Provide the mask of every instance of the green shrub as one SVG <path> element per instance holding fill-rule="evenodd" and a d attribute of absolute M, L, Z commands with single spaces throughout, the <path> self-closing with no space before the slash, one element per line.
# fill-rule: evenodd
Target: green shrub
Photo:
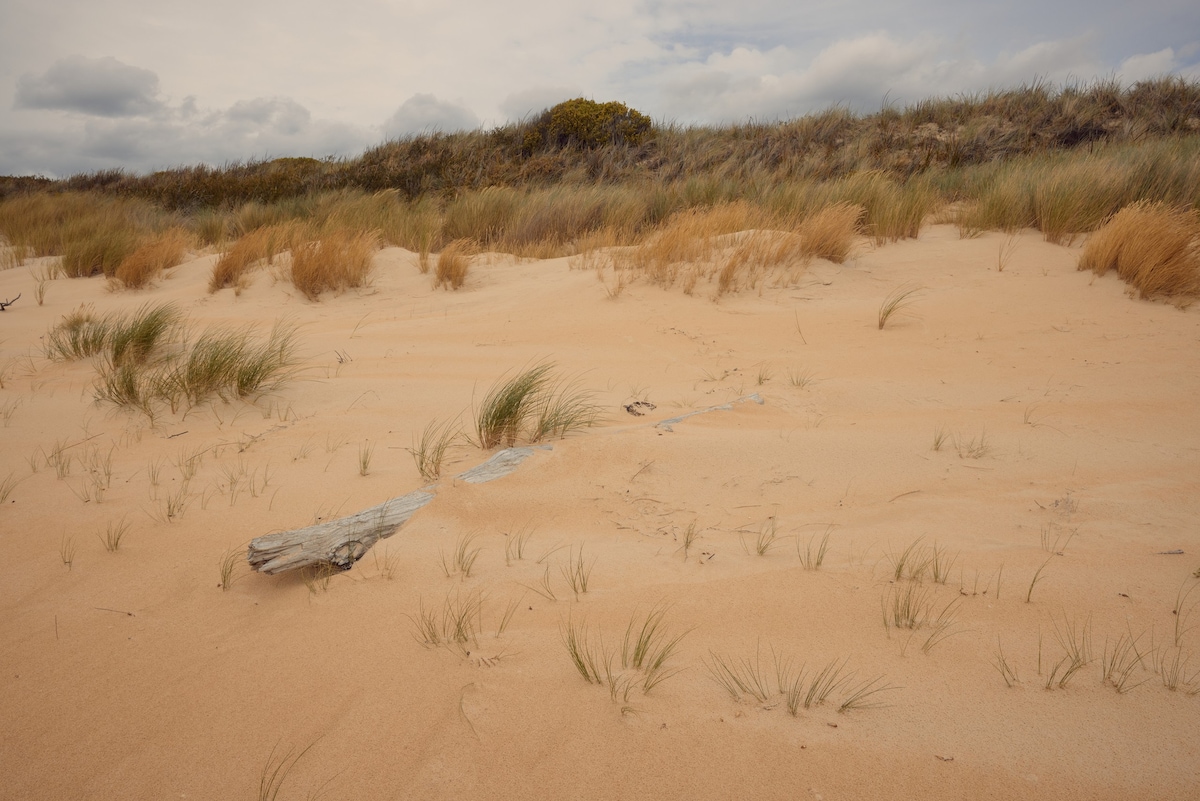
<path fill-rule="evenodd" d="M 528 153 L 541 150 L 571 147 L 591 149 L 615 145 L 639 145 L 648 139 L 653 131 L 651 120 L 646 116 L 620 102 L 599 103 L 582 97 L 562 102 L 541 114 L 524 137 L 524 150 Z"/>

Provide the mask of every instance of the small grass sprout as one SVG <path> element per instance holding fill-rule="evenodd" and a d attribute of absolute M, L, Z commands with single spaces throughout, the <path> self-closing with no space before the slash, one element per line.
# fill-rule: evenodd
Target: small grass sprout
<path fill-rule="evenodd" d="M 923 288 L 919 286 L 905 285 L 894 290 L 884 299 L 878 311 L 877 319 L 878 329 L 883 330 L 888 321 L 895 315 L 909 306 L 919 298 Z"/>
<path fill-rule="evenodd" d="M 219 570 L 220 580 L 218 585 L 223 592 L 229 590 L 238 578 L 237 567 L 244 562 L 246 555 L 245 549 L 231 548 L 224 553 L 219 563 Z"/>
<path fill-rule="evenodd" d="M 595 563 L 594 559 L 590 564 L 585 562 L 582 545 L 576 557 L 573 550 L 566 565 L 560 567 L 563 576 L 566 580 L 576 598 L 587 593 L 591 572 Z"/>
<path fill-rule="evenodd" d="M 958 557 L 958 553 L 950 554 L 946 546 L 939 546 L 935 541 L 930 550 L 930 555 L 928 563 L 930 574 L 933 581 L 940 584 L 945 584 L 948 579 L 951 570 Z"/>
<path fill-rule="evenodd" d="M 1041 549 L 1055 555 L 1063 555 L 1068 544 L 1078 534 L 1078 528 L 1074 528 L 1064 532 L 1062 528 L 1051 521 L 1041 527 Z"/>
<path fill-rule="evenodd" d="M 1146 680 L 1133 682 L 1133 671 L 1137 668 L 1143 666 L 1143 657 L 1138 648 L 1138 642 L 1144 633 L 1135 638 L 1130 633 L 1119 635 L 1111 645 L 1106 635 L 1101 661 L 1102 673 L 1102 683 L 1113 687 L 1118 694 L 1124 694 L 1143 684 Z"/>
<path fill-rule="evenodd" d="M 482 548 L 472 547 L 477 535 L 473 533 L 468 533 L 459 537 L 449 559 L 442 552 L 441 561 L 446 577 L 450 577 L 457 574 L 463 579 L 469 578 L 476 560 Z"/>
<path fill-rule="evenodd" d="M 1164 687 L 1173 692 L 1181 691 L 1192 696 L 1200 694 L 1200 670 L 1188 673 L 1188 664 L 1191 656 L 1180 647 L 1158 649 L 1156 653 L 1156 670 Z"/>
<path fill-rule="evenodd" d="M 257 801 L 277 801 L 280 792 L 287 777 L 299 762 L 315 744 L 314 742 L 293 756 L 294 750 L 290 748 L 276 760 L 275 754 L 278 749 L 278 744 L 273 748 L 263 769 L 258 790 Z"/>
<path fill-rule="evenodd" d="M 64 535 L 61 541 L 59 552 L 61 562 L 71 571 L 74 559 L 76 552 L 76 545 L 73 538 Z"/>
<path fill-rule="evenodd" d="M 772 517 L 760 526 L 753 544 L 753 552 L 759 556 L 764 556 L 778 544 L 777 521 Z M 742 546 L 749 554 L 751 547 L 747 543 L 745 537 L 741 535 Z"/>
<path fill-rule="evenodd" d="M 11 472 L 6 478 L 0 481 L 0 503 L 6 503 L 15 488 L 23 479 L 18 479 L 15 472 Z"/>
<path fill-rule="evenodd" d="M 303 582 L 311 595 L 327 592 L 333 576 L 339 571 L 336 567 L 328 563 L 321 563 L 301 569 L 301 577 Z"/>
<path fill-rule="evenodd" d="M 668 608 L 660 605 L 651 609 L 641 621 L 639 626 L 636 613 L 631 618 L 624 637 L 622 652 L 622 667 L 642 672 L 641 686 L 643 694 L 648 694 L 659 684 L 678 673 L 680 669 L 667 668 L 667 662 L 674 654 L 687 632 L 670 633 L 662 622 Z"/>
<path fill-rule="evenodd" d="M 114 553 L 118 551 L 122 540 L 129 530 L 130 524 L 123 518 L 121 521 L 108 523 L 104 532 L 98 535 L 105 547 L 110 553 Z"/>
<path fill-rule="evenodd" d="M 448 448 L 461 436 L 461 427 L 458 421 L 448 421 L 440 424 L 436 420 L 429 422 L 418 439 L 414 439 L 413 446 L 407 450 L 412 455 L 419 473 L 424 480 L 431 482 L 439 479 Z"/>
<path fill-rule="evenodd" d="M 524 598 L 523 592 L 521 595 L 511 599 L 504 609 L 497 627 L 495 636 L 498 638 L 502 636 L 510 624 L 512 619 Z"/>
<path fill-rule="evenodd" d="M 1053 558 L 1052 557 L 1044 562 L 1035 572 L 1028 589 L 1025 603 L 1031 603 L 1033 592 L 1038 583 L 1045 579 L 1043 572 L 1045 568 Z"/>
<path fill-rule="evenodd" d="M 832 525 L 825 529 L 818 544 L 814 547 L 817 535 L 813 535 L 808 541 L 803 550 L 801 550 L 799 538 L 797 538 L 797 551 L 801 564 L 805 570 L 815 571 L 821 568 L 827 552 Z"/>
<path fill-rule="evenodd" d="M 367 440 L 359 447 L 358 464 L 358 469 L 359 475 L 364 477 L 368 475 L 369 473 L 374 450 L 374 445 Z"/>
<path fill-rule="evenodd" d="M 1008 661 L 1004 653 L 999 637 L 997 637 L 997 648 L 993 655 L 993 664 L 1001 675 L 1007 687 L 1011 688 L 1020 681 L 1016 670 Z"/>
<path fill-rule="evenodd" d="M 1064 689 L 1077 673 L 1092 662 L 1090 619 L 1081 625 L 1072 620 L 1064 618 L 1061 627 L 1056 620 L 1054 624 L 1056 638 L 1065 655 L 1051 670 L 1045 681 L 1045 689 Z"/>
<path fill-rule="evenodd" d="M 763 704 L 772 696 L 768 677 L 763 668 L 760 649 L 756 649 L 754 660 L 746 658 L 734 659 L 710 651 L 708 658 L 703 661 L 710 675 L 731 697 L 735 702 L 747 697 Z"/>
<path fill-rule="evenodd" d="M 934 431 L 932 445 L 932 450 L 939 453 L 946 442 L 949 435 L 944 426 L 938 426 Z"/>
<path fill-rule="evenodd" d="M 892 579 L 897 582 L 907 579 L 918 583 L 923 580 L 930 566 L 931 560 L 928 548 L 920 543 L 923 538 L 919 537 L 898 554 L 889 552 L 888 557 L 892 564 Z"/>
<path fill-rule="evenodd" d="M 987 440 L 986 431 L 977 436 L 969 439 L 957 436 L 953 439 L 959 458 L 980 459 L 990 454 L 992 450 L 992 446 Z"/>
<path fill-rule="evenodd" d="M 686 563 L 689 553 L 699 536 L 699 530 L 697 526 L 697 521 L 691 521 L 682 534 L 682 542 L 680 548 L 683 552 L 683 558 Z"/>
<path fill-rule="evenodd" d="M 588 632 L 585 624 L 577 624 L 569 619 L 561 629 L 561 637 L 574 666 L 583 679 L 590 684 L 602 684 L 604 680 L 598 667 L 604 663 L 601 643 L 599 654 L 593 645 L 588 641 Z"/>
<path fill-rule="evenodd" d="M 1186 578 L 1177 591 L 1176 600 L 1171 611 L 1174 618 L 1174 643 L 1176 647 L 1182 646 L 1184 636 L 1196 626 L 1187 624 L 1196 606 L 1200 604 L 1200 600 L 1188 604 L 1188 600 L 1191 594 L 1200 584 L 1190 583 Z"/>
<path fill-rule="evenodd" d="M 546 564 L 542 577 L 536 585 L 531 585 L 523 584 L 523 586 L 552 602 L 557 600 L 557 597 L 553 590 L 550 578 L 550 565 Z"/>
<path fill-rule="evenodd" d="M 515 561 L 523 561 L 525 549 L 532 534 L 532 530 L 526 526 L 514 532 L 506 532 L 505 555 L 506 565 L 510 565 Z"/>
<path fill-rule="evenodd" d="M 811 371 L 799 371 L 789 370 L 787 376 L 789 384 L 798 389 L 804 389 L 813 383 L 814 379 Z"/>
<path fill-rule="evenodd" d="M 880 693 L 901 689 L 892 685 L 883 684 L 884 676 L 879 676 L 848 688 L 847 693 L 838 707 L 838 713 L 844 714 L 850 711 L 882 707 L 882 705 L 876 697 Z"/>

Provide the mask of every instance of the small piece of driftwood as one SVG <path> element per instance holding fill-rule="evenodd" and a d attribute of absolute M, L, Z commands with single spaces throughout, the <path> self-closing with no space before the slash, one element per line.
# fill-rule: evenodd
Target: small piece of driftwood
<path fill-rule="evenodd" d="M 247 560 L 252 568 L 262 573 L 273 574 L 311 565 L 328 565 L 346 571 L 371 548 L 378 539 L 389 536 L 422 507 L 434 499 L 434 493 L 418 490 L 346 517 L 295 530 L 267 535 L 252 540 L 247 551 Z"/>
<path fill-rule="evenodd" d="M 717 411 L 729 411 L 733 409 L 734 405 L 749 402 L 753 402 L 759 405 L 763 405 L 765 401 L 758 393 L 754 393 L 723 404 L 689 412 L 679 416 L 660 421 L 654 426 L 668 432 L 674 432 L 673 425 L 680 423 L 691 417 Z"/>

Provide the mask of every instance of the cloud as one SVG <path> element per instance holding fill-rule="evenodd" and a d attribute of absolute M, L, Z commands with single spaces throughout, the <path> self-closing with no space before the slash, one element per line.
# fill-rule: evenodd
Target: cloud
<path fill-rule="evenodd" d="M 256 98 L 252 100 L 236 102 L 225 114 L 225 119 L 233 126 L 248 129 L 256 129 L 285 135 L 294 135 L 303 132 L 310 123 L 311 115 L 308 109 L 290 98 Z"/>
<path fill-rule="evenodd" d="M 80 56 L 69 56 L 56 62 L 42 75 L 23 74 L 17 81 L 15 107 L 19 109 L 39 109 L 67 111 L 103 117 L 123 117 L 147 114 L 158 110 L 162 104 L 158 97 L 158 76 L 149 70 L 125 64 L 111 57 L 92 59 Z"/>
<path fill-rule="evenodd" d="M 1169 47 L 1154 53 L 1134 55 L 1124 60 L 1118 68 L 1117 73 L 1120 78 L 1127 83 L 1140 81 L 1170 73 L 1176 70 L 1179 65 L 1174 50 Z"/>
<path fill-rule="evenodd" d="M 415 94 L 404 102 L 384 124 L 384 131 L 387 136 L 394 137 L 433 131 L 447 132 L 474 129 L 480 126 L 480 120 L 471 110 L 462 105 L 439 100 L 433 94 Z"/>
<path fill-rule="evenodd" d="M 1085 35 L 1063 40 L 1039 42 L 1012 53 L 1000 53 L 988 64 L 949 41 L 927 36 L 904 40 L 880 31 L 836 40 L 812 55 L 782 45 L 766 50 L 740 46 L 699 59 L 693 55 L 663 68 L 658 79 L 661 88 L 649 105 L 671 119 L 712 124 L 749 118 L 776 119 L 809 113 L 838 103 L 858 112 L 876 111 L 884 101 L 903 104 L 934 96 L 949 96 L 1017 86 L 1042 79 L 1054 84 L 1072 81 L 1088 81 L 1112 73 L 1094 53 L 1092 37 Z M 1128 60 L 1126 77 L 1171 67 L 1170 54 L 1161 52 Z"/>
<path fill-rule="evenodd" d="M 552 86 L 537 86 L 508 95 L 498 106 L 505 119 L 515 121 L 530 117 L 563 101 L 581 96 L 581 92 L 571 88 Z"/>
<path fill-rule="evenodd" d="M 257 98 L 240 101 L 225 109 L 202 109 L 190 96 L 177 106 L 163 106 L 151 115 L 116 117 L 64 115 L 60 112 L 29 111 L 34 118 L 23 129 L 0 132 L 0 174 L 23 174 L 33 171 L 60 176 L 116 167 L 143 172 L 186 164 L 217 164 L 289 156 L 323 157 L 359 152 L 379 140 L 379 129 L 314 118 L 306 107 L 287 97 Z"/>

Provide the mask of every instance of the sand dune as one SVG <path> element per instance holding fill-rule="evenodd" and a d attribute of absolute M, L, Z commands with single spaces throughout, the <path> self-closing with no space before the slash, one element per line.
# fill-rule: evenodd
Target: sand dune
<path fill-rule="evenodd" d="M 1003 272 L 996 269 L 1004 234 L 961 240 L 952 226 L 931 226 L 919 239 L 872 250 L 864 241 L 844 266 L 816 261 L 791 284 L 712 299 L 634 282 L 614 301 L 591 271 L 572 270 L 570 260 L 521 261 L 500 255 L 477 261 L 462 291 L 434 290 L 409 251 L 382 250 L 370 288 L 312 302 L 261 272 L 244 292 L 206 292 L 214 255 L 196 257 L 144 292 L 107 293 L 101 279 L 55 280 L 38 306 L 27 268 L 0 271 L 0 298 L 24 297 L 0 316 L 1 477 L 17 482 L 0 512 L 5 554 L 0 582 L 0 798 L 252 798 L 269 766 L 312 745 L 287 775 L 280 797 L 369 798 L 1046 798 L 1192 798 L 1200 775 L 1200 591 L 1177 603 L 1200 565 L 1200 311 L 1130 299 L 1119 281 L 1076 271 L 1078 252 L 1021 233 Z M 550 443 L 508 477 L 475 486 L 452 478 L 489 455 L 464 443 L 453 448 L 435 500 L 349 571 L 327 579 L 240 573 L 228 592 L 219 588 L 221 557 L 256 536 L 350 513 L 425 486 L 407 449 L 430 420 L 463 416 L 497 378 L 542 359 L 596 392 L 603 422 Z M 132 310 L 148 302 L 176 301 L 195 327 L 297 323 L 303 370 L 294 382 L 253 404 L 216 402 L 155 420 L 92 402 L 93 366 L 44 360 L 39 339 L 71 309 Z M 644 672 L 620 666 L 625 629 L 658 607 L 667 632 L 683 635 L 664 681 L 643 693 Z M 477 597 L 479 637 L 460 648 L 422 645 L 413 619 Z M 836 659 L 844 680 L 823 703 L 790 714 L 776 674 L 814 673 Z M 562 641 L 573 625 L 626 681 L 615 690 L 584 681 Z M 769 697 L 733 699 L 711 674 L 716 663 L 759 665 Z M 895 563 L 912 543 L 929 558 L 936 547 L 945 576 L 895 579 Z M 914 631 L 884 625 L 899 593 L 923 598 L 928 620 Z M 1120 636 L 1137 640 L 1123 694 L 1102 678 Z M 470 575 L 447 575 L 442 564 L 466 534 L 480 550 Z M 880 301 L 902 285 L 921 286 L 911 305 L 878 330 Z M 86 465 L 111 454 L 111 482 L 99 499 Z M 1087 636 L 1086 663 L 1063 683 L 1065 653 Z M 577 597 L 563 573 L 582 555 L 591 580 Z M 756 394 L 762 398 L 660 427 L 657 422 Z M 799 555 L 829 532 L 821 569 L 806 570 Z M 75 457 L 64 477 L 45 460 L 57 444 Z M 862 708 L 839 709 L 855 689 L 878 677 Z M 105 550 L 104 532 L 127 523 L 118 551 Z M 1174 692 L 1159 674 L 1187 658 Z M 621 409 L 638 398 L 656 406 L 638 418 Z M 1017 677 L 1010 688 L 998 666 L 1000 650 Z M 182 467 L 196 455 L 197 473 L 185 484 Z M 184 501 L 182 513 L 166 517 L 168 498 Z M 511 553 L 524 530 L 523 559 Z"/>

